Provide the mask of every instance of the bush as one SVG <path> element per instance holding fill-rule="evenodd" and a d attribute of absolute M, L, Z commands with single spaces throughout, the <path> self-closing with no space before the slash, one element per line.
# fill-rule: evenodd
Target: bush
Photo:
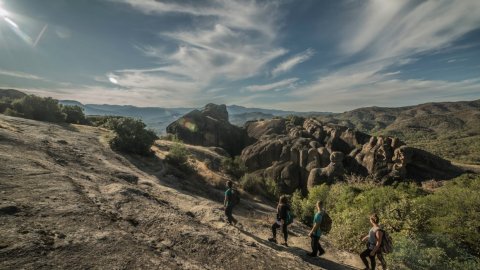
<path fill-rule="evenodd" d="M 189 154 L 186 148 L 183 143 L 176 141 L 175 141 L 171 147 L 170 146 L 169 152 L 166 157 L 166 161 L 174 165 L 178 165 L 182 166 L 187 164 L 188 158 L 188 154 Z"/>
<path fill-rule="evenodd" d="M 424 237 L 407 237 L 403 235 L 394 235 L 395 251 L 387 256 L 387 261 L 390 266 L 395 266 L 395 269 L 412 269 L 419 270 L 436 269 L 443 270 L 458 269 L 467 270 L 480 269 L 480 260 L 469 254 L 441 235 L 428 235 Z"/>
<path fill-rule="evenodd" d="M 398 269 L 474 269 L 479 263 L 478 259 L 480 247 L 480 211 L 480 200 L 480 175 L 464 175 L 448 182 L 433 192 L 427 192 L 413 184 L 400 184 L 396 186 L 381 186 L 371 183 L 356 183 L 352 184 L 338 183 L 330 186 L 324 185 L 312 188 L 307 197 L 303 197 L 299 191 L 294 193 L 292 199 L 292 209 L 297 217 L 306 224 L 311 225 L 315 201 L 320 200 L 325 201 L 325 207 L 333 221 L 332 230 L 329 235 L 329 240 L 342 249 L 358 252 L 364 248 L 364 244 L 359 241 L 360 237 L 365 235 L 370 227 L 368 216 L 375 211 L 380 217 L 381 224 L 394 238 L 394 253 L 387 256 L 393 265 L 398 266 Z"/>
<path fill-rule="evenodd" d="M 150 148 L 155 140 L 158 138 L 154 132 L 150 130 L 145 129 L 146 125 L 140 120 L 135 119 L 131 118 L 110 118 L 104 125 L 105 127 L 115 131 L 116 135 L 114 139 L 112 139 L 110 143 L 112 147 L 121 151 L 125 152 L 138 154 L 143 155 L 147 155 L 151 153 Z"/>
<path fill-rule="evenodd" d="M 31 119 L 35 120 L 53 122 L 64 122 L 66 116 L 61 110 L 57 100 L 53 99 L 49 97 L 44 98 L 33 95 L 27 95 L 20 99 L 13 101 L 10 108 L 6 109 L 5 114 L 13 116 L 22 117 Z"/>
<path fill-rule="evenodd" d="M 88 122 L 83 111 L 83 108 L 79 106 L 75 105 L 73 106 L 61 105 L 61 110 L 66 116 L 65 122 L 69 123 L 78 124 L 87 124 Z"/>
<path fill-rule="evenodd" d="M 242 185 L 243 189 L 253 194 L 257 194 L 262 196 L 268 199 L 275 201 L 279 198 L 280 194 L 276 183 L 273 179 L 265 178 L 251 174 L 244 174 L 240 181 L 241 186 Z"/>
<path fill-rule="evenodd" d="M 237 156 L 234 158 L 224 158 L 221 163 L 222 163 L 222 167 L 223 169 L 226 173 L 231 175 L 238 179 L 242 177 L 245 173 L 247 169 L 244 163 L 240 157 L 241 156 Z"/>

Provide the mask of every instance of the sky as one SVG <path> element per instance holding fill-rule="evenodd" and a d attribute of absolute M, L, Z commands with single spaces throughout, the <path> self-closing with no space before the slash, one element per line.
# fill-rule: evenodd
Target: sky
<path fill-rule="evenodd" d="M 300 111 L 318 111 L 341 112 L 361 107 L 372 106 L 396 107 L 431 102 L 480 99 L 480 0 L 474 0 L 276 0 L 81 0 L 0 0 L 0 88 L 14 88 L 38 95 L 79 101 L 83 103 L 168 107 L 199 107 L 211 103 Z"/>

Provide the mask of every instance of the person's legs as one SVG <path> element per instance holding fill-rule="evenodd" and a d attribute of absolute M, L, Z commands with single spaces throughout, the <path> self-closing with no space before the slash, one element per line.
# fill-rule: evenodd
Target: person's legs
<path fill-rule="evenodd" d="M 318 250 L 319 250 L 318 256 L 323 256 L 321 255 L 325 254 L 325 251 L 322 247 L 320 243 L 320 238 L 319 236 L 317 242 L 318 246 Z"/>
<path fill-rule="evenodd" d="M 276 240 L 276 233 L 278 228 L 280 228 L 280 224 L 279 226 L 275 221 L 274 225 L 273 223 L 271 228 L 272 232 L 272 236 L 273 236 L 272 238 Z"/>
<path fill-rule="evenodd" d="M 319 242 L 319 237 L 313 236 L 312 234 L 311 239 L 311 243 L 312 251 L 311 255 L 313 256 L 317 256 L 319 249 L 319 245 L 317 244 L 319 244 L 318 240 Z"/>
<path fill-rule="evenodd" d="M 236 218 L 233 217 L 233 208 L 235 207 L 231 206 L 230 208 L 231 208 L 230 212 L 230 216 L 231 220 L 232 221 L 234 225 L 238 223 L 237 222 Z"/>
<path fill-rule="evenodd" d="M 360 256 L 360 257 L 362 261 L 366 267 L 366 269 L 369 269 L 369 264 L 366 258 L 370 256 L 371 255 L 369 255 L 371 251 L 368 249 L 367 249 L 361 253 Z"/>
<path fill-rule="evenodd" d="M 232 224 L 233 219 L 232 212 L 232 208 L 231 206 L 227 206 L 226 208 L 225 206 L 225 214 L 227 218 L 228 223 L 231 224 Z"/>
<path fill-rule="evenodd" d="M 282 227 L 283 235 L 284 235 L 284 239 L 285 243 L 287 243 L 288 237 L 288 225 L 284 223 Z"/>
<path fill-rule="evenodd" d="M 371 270 L 375 270 L 376 265 L 375 256 L 375 255 L 373 256 L 369 256 L 371 264 Z"/>
<path fill-rule="evenodd" d="M 385 258 L 384 259 L 383 253 L 379 251 L 376 255 L 380 262 L 382 266 L 382 268 L 383 270 L 387 269 L 387 266 Z"/>

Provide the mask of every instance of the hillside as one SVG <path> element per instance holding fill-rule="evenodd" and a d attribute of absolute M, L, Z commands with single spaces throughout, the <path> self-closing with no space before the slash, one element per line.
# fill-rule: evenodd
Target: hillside
<path fill-rule="evenodd" d="M 243 226 L 233 227 L 225 225 L 221 208 L 223 191 L 214 187 L 225 183 L 225 174 L 209 169 L 202 160 L 218 160 L 223 156 L 209 148 L 188 146 L 193 154 L 192 165 L 197 173 L 189 177 L 183 178 L 170 171 L 162 161 L 169 148 L 169 142 L 159 141 L 155 145 L 156 158 L 143 158 L 135 156 L 123 156 L 111 150 L 107 143 L 110 132 L 99 128 L 75 125 L 59 125 L 0 115 L 0 188 L 2 196 L 0 209 L 0 269 L 66 269 L 133 269 L 354 269 L 360 265 L 355 255 L 337 251 L 326 243 L 327 254 L 324 258 L 312 259 L 303 256 L 309 245 L 306 227 L 298 223 L 293 224 L 290 248 L 274 245 L 265 240 L 269 234 L 269 224 L 274 216 L 274 210 L 271 206 L 245 196 L 236 214 Z"/>
<path fill-rule="evenodd" d="M 358 109 L 339 114 L 334 114 L 318 117 L 319 120 L 342 125 L 375 135 L 386 135 L 399 137 L 411 146 L 418 147 L 456 162 L 472 164 L 480 164 L 480 100 L 471 101 L 430 103 L 413 106 L 393 108 L 371 107 Z"/>

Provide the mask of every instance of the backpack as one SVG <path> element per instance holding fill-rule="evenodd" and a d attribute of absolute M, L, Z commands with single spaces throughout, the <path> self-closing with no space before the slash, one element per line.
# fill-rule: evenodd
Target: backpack
<path fill-rule="evenodd" d="M 231 192 L 231 199 L 230 197 L 231 201 L 233 207 L 234 206 L 240 203 L 240 194 L 238 190 L 232 188 L 231 190 L 232 194 Z"/>
<path fill-rule="evenodd" d="M 323 211 L 322 216 L 322 220 L 320 224 L 320 229 L 323 234 L 327 234 L 331 231 L 332 225 L 332 220 L 328 214 L 327 212 Z"/>
<path fill-rule="evenodd" d="M 291 211 L 287 211 L 286 223 L 288 225 L 292 224 L 294 220 L 294 216 Z"/>
<path fill-rule="evenodd" d="M 393 250 L 393 242 L 391 237 L 385 230 L 381 229 L 379 230 L 383 232 L 382 242 L 380 247 L 381 251 L 381 252 L 387 254 L 392 252 Z"/>

